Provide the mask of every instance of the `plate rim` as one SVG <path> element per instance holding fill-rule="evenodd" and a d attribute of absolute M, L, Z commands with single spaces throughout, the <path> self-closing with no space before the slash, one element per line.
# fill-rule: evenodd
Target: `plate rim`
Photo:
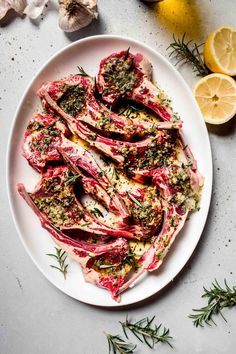
<path fill-rule="evenodd" d="M 205 131 L 206 142 L 208 146 L 210 161 L 210 166 L 208 166 L 208 180 L 209 184 L 208 191 L 208 196 L 206 208 L 202 224 L 201 230 L 197 239 L 194 243 L 194 247 L 189 254 L 188 258 L 181 263 L 181 266 L 175 275 L 173 279 L 167 279 L 161 289 L 153 292 L 147 296 L 137 300 L 129 301 L 124 304 L 120 303 L 108 304 L 99 304 L 95 301 L 93 302 L 80 299 L 78 297 L 74 296 L 47 275 L 42 268 L 40 263 L 35 259 L 30 251 L 30 249 L 27 245 L 16 219 L 13 204 L 13 198 L 10 183 L 10 159 L 12 148 L 12 140 L 17 119 L 23 103 L 31 87 L 35 80 L 50 63 L 64 52 L 80 44 L 80 43 L 101 40 L 105 38 L 110 39 L 125 40 L 143 47 L 152 52 L 156 56 L 160 57 L 170 69 L 174 71 L 184 88 L 189 94 L 193 96 L 192 91 L 177 69 L 160 53 L 155 49 L 143 42 L 132 38 L 128 36 L 105 34 L 99 34 L 80 39 L 65 46 L 49 57 L 34 75 L 30 81 L 26 86 L 17 106 L 13 119 L 11 123 L 8 138 L 6 154 L 6 174 L 7 196 L 10 208 L 11 215 L 18 235 L 27 253 L 36 267 L 48 281 L 65 294 L 76 300 L 90 305 L 108 308 L 112 308 L 125 307 L 137 303 L 139 303 L 157 294 L 165 288 L 182 270 L 193 254 L 202 235 L 206 222 L 209 211 L 212 196 L 213 178 L 213 166 L 212 151 L 208 132 L 199 107 L 196 102 L 194 102 L 196 110 L 198 111 L 198 115 L 202 117 L 202 121 L 201 123 L 202 127 Z"/>

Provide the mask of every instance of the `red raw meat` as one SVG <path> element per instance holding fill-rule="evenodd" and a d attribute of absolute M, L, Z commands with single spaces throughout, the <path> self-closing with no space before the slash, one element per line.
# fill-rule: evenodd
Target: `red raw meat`
<path fill-rule="evenodd" d="M 128 140 L 134 136 L 134 135 L 151 132 L 156 129 L 177 129 L 181 128 L 182 124 L 181 122 L 158 122 L 156 123 L 137 120 L 120 115 L 118 115 L 110 110 L 94 97 L 94 82 L 90 77 L 86 77 L 79 75 L 75 75 L 63 80 L 45 83 L 39 90 L 38 93 L 46 110 L 50 112 L 54 111 L 66 120 L 68 124 L 80 122 L 83 122 L 91 126 L 101 133 L 106 135 L 110 133 L 116 133 L 123 136 Z"/>
<path fill-rule="evenodd" d="M 95 133 L 84 124 L 79 122 L 77 125 L 71 124 L 70 128 L 73 132 L 75 134 L 90 144 L 109 157 L 118 164 L 118 167 L 123 167 L 131 177 L 141 183 L 145 181 L 146 177 L 151 176 L 151 171 L 157 166 L 162 165 L 163 161 L 162 160 L 165 156 L 173 153 L 173 136 L 163 131 L 159 131 L 155 136 L 150 136 L 137 142 L 126 142 L 107 138 Z M 152 163 L 148 167 L 148 162 L 151 158 Z M 163 157 L 160 155 L 162 150 L 164 153 Z M 143 162 L 145 166 L 139 166 Z M 152 156 L 149 155 L 152 150 Z"/>
<path fill-rule="evenodd" d="M 39 172 L 42 172 L 47 162 L 54 161 L 61 161 L 62 159 L 60 154 L 56 148 L 61 144 L 62 134 L 68 136 L 69 132 L 67 128 L 57 117 L 53 117 L 47 114 L 36 114 L 30 121 L 25 132 L 22 150 L 23 155 L 34 169 Z"/>
<path fill-rule="evenodd" d="M 118 53 L 114 53 L 103 59 L 100 64 L 97 87 L 100 94 L 101 94 L 104 101 L 114 106 L 121 98 L 131 100 L 144 105 L 156 113 L 165 121 L 174 121 L 179 120 L 170 107 L 170 100 L 165 97 L 162 90 L 161 90 L 151 82 L 152 70 L 152 65 L 141 53 L 133 54 L 126 50 Z"/>
<path fill-rule="evenodd" d="M 140 236 L 128 231 L 116 229 L 110 227 L 103 223 L 92 215 L 80 204 L 73 191 L 73 184 L 67 184 L 67 182 L 70 177 L 70 171 L 67 166 L 61 166 L 59 167 L 49 168 L 42 176 L 34 191 L 30 193 L 27 193 L 23 185 L 19 183 L 17 187 L 19 192 L 38 215 L 44 213 L 53 226 L 63 231 L 80 230 L 97 235 L 108 235 L 114 237 L 122 236 L 126 238 L 139 238 Z"/>

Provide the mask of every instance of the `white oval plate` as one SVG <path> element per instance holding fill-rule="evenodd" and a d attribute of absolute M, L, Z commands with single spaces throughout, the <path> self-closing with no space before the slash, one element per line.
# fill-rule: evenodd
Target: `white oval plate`
<path fill-rule="evenodd" d="M 207 130 L 199 109 L 190 90 L 183 79 L 177 71 L 165 58 L 149 47 L 132 39 L 115 36 L 104 35 L 91 37 L 75 42 L 59 52 L 48 61 L 30 83 L 19 105 L 13 122 L 8 149 L 8 164 L 7 175 L 9 198 L 13 217 L 20 237 L 28 253 L 36 265 L 49 281 L 65 293 L 76 299 L 90 304 L 102 306 L 121 306 L 131 304 L 142 300 L 152 295 L 162 289 L 178 274 L 192 254 L 201 235 L 207 216 L 211 197 L 212 179 L 212 162 L 210 145 Z M 66 279 L 58 272 L 49 266 L 54 260 L 45 254 L 53 252 L 54 244 L 49 235 L 40 225 L 38 218 L 16 191 L 17 182 L 23 182 L 28 190 L 32 189 L 39 177 L 28 164 L 26 160 L 21 156 L 21 144 L 27 123 L 36 110 L 40 110 L 40 103 L 36 94 L 37 90 L 44 81 L 60 79 L 70 74 L 78 72 L 77 65 L 82 66 L 88 74 L 97 75 L 100 60 L 113 52 L 123 50 L 129 47 L 131 52 L 141 52 L 148 58 L 153 65 L 153 77 L 160 87 L 164 89 L 172 100 L 174 108 L 180 115 L 184 122 L 184 135 L 197 160 L 199 169 L 205 178 L 200 211 L 193 214 L 182 230 L 165 260 L 163 265 L 158 271 L 145 275 L 135 286 L 124 293 L 120 303 L 116 303 L 107 291 L 85 282 L 78 264 L 69 259 L 69 271 Z"/>

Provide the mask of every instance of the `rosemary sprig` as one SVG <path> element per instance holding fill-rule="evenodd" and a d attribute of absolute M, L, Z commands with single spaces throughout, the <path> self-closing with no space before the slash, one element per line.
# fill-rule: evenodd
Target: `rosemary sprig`
<path fill-rule="evenodd" d="M 96 207 L 94 207 L 94 209 L 90 211 L 91 214 L 95 216 L 99 216 L 104 217 L 102 212 L 100 211 L 101 210 Z"/>
<path fill-rule="evenodd" d="M 109 349 L 109 354 L 111 353 L 116 354 L 126 354 L 126 353 L 130 354 L 134 353 L 136 346 L 131 343 L 125 341 L 118 335 L 113 335 L 105 333 L 106 336 L 108 341 Z"/>
<path fill-rule="evenodd" d="M 184 64 L 189 63 L 193 66 L 193 70 L 197 75 L 198 76 L 204 76 L 209 74 L 210 72 L 208 68 L 206 67 L 204 63 L 201 55 L 199 51 L 199 47 L 203 45 L 202 44 L 198 45 L 191 40 L 187 41 L 185 41 L 185 33 L 182 38 L 183 39 L 176 39 L 174 35 L 173 36 L 174 42 L 171 43 L 167 49 L 167 50 L 172 49 L 172 51 L 169 55 L 170 57 L 174 55 L 174 56 L 177 61 L 176 65 L 181 62 Z"/>
<path fill-rule="evenodd" d="M 88 77 L 91 76 L 87 74 L 84 70 L 82 66 L 77 66 L 77 67 L 79 71 L 79 75 L 82 76 Z"/>
<path fill-rule="evenodd" d="M 92 224 L 92 222 L 88 222 L 80 225 L 82 226 L 80 227 L 86 227 Z"/>
<path fill-rule="evenodd" d="M 65 251 L 62 251 L 62 249 L 55 247 L 56 252 L 55 254 L 49 253 L 51 254 L 47 254 L 47 256 L 54 257 L 57 261 L 59 265 L 59 267 L 54 265 L 50 265 L 51 267 L 60 271 L 63 275 L 66 280 L 67 268 L 68 268 L 68 264 L 65 264 L 65 263 L 67 256 Z"/>
<path fill-rule="evenodd" d="M 193 320 L 193 324 L 197 327 L 199 326 L 203 327 L 205 323 L 211 326 L 210 322 L 215 323 L 212 317 L 214 315 L 220 314 L 225 321 L 227 322 L 225 318 L 221 312 L 222 309 L 226 307 L 231 307 L 236 305 L 236 285 L 230 288 L 225 279 L 224 281 L 225 285 L 225 289 L 221 287 L 216 279 L 212 284 L 212 286 L 209 290 L 203 287 L 204 291 L 203 298 L 208 298 L 208 305 L 203 307 L 199 309 L 192 309 L 195 313 L 188 316 Z"/>
<path fill-rule="evenodd" d="M 74 175 L 72 176 L 68 176 L 68 177 L 65 182 L 65 186 L 67 186 L 75 182 L 80 176 L 81 175 Z"/>
<path fill-rule="evenodd" d="M 127 49 L 125 54 L 124 59 L 125 60 L 128 58 L 130 50 L 130 47 L 127 48 L 129 49 Z"/>
<path fill-rule="evenodd" d="M 150 348 L 154 348 L 155 344 L 159 342 L 166 343 L 171 347 L 172 347 L 171 343 L 168 341 L 173 338 L 169 335 L 169 329 L 165 328 L 166 327 L 161 328 L 163 324 L 152 326 L 155 316 L 154 316 L 150 319 L 147 317 L 140 320 L 134 323 L 133 323 L 126 318 L 126 322 L 120 322 L 121 325 L 125 335 L 127 339 L 128 337 L 126 331 L 128 328 L 142 343 L 146 343 Z"/>
<path fill-rule="evenodd" d="M 127 193 L 131 200 L 137 205 L 141 208 L 143 208 L 143 206 L 131 193 L 127 191 Z"/>
<path fill-rule="evenodd" d="M 127 118 L 129 118 L 131 114 L 133 114 L 132 118 L 137 118 L 140 112 L 144 111 L 144 109 L 138 108 L 133 105 L 129 104 L 125 107 L 125 108 L 118 113 L 119 116 L 122 115 L 126 117 Z M 135 113 L 135 117 L 134 115 Z"/>

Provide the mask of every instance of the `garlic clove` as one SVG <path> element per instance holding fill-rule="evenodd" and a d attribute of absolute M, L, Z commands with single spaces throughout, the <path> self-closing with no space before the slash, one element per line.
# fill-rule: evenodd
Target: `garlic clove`
<path fill-rule="evenodd" d="M 9 2 L 10 7 L 14 9 L 17 13 L 21 13 L 22 14 L 24 10 L 27 5 L 27 1 L 25 0 L 7 0 L 8 4 Z"/>
<path fill-rule="evenodd" d="M 48 1 L 49 0 L 34 0 L 25 8 L 24 13 L 24 14 L 28 15 L 31 19 L 36 19 L 40 16 L 43 11 L 44 8 Z"/>
<path fill-rule="evenodd" d="M 0 20 L 4 17 L 10 8 L 11 8 L 8 2 L 4 0 L 0 0 Z"/>
<path fill-rule="evenodd" d="M 27 4 L 26 0 L 0 0 L 0 20 L 5 16 L 8 11 L 8 10 L 13 9 L 18 13 L 22 14 Z"/>
<path fill-rule="evenodd" d="M 96 11 L 97 4 L 97 0 L 59 0 L 59 24 L 60 28 L 66 32 L 72 32 L 80 29 L 86 26 L 95 18 L 97 18 L 98 15 Z"/>

